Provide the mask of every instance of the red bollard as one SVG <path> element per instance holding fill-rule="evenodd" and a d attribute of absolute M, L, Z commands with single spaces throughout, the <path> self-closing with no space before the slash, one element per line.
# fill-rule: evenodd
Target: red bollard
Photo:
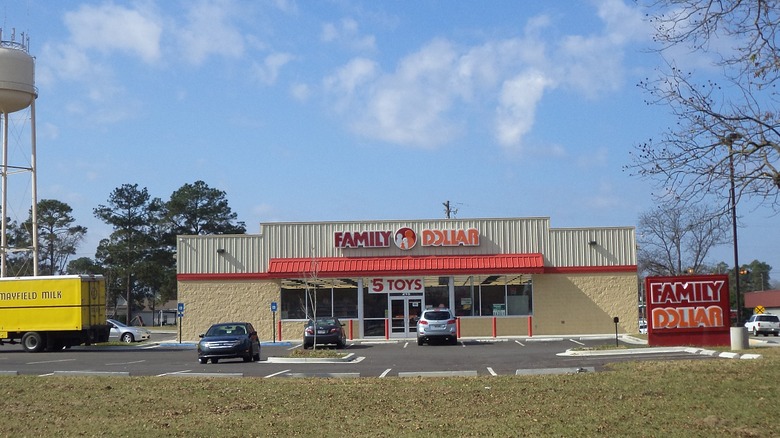
<path fill-rule="evenodd" d="M 460 318 L 457 318 L 456 316 L 456 337 L 459 338 L 461 337 L 461 333 Z"/>
<path fill-rule="evenodd" d="M 532 316 L 529 316 L 528 319 L 528 336 L 531 337 L 533 336 L 533 329 Z"/>
<path fill-rule="evenodd" d="M 349 340 L 353 340 L 353 320 L 350 319 L 348 322 L 348 338 Z"/>
<path fill-rule="evenodd" d="M 277 322 L 278 326 L 278 330 L 277 328 L 278 337 L 278 341 L 282 342 L 282 324 L 281 320 Z"/>
<path fill-rule="evenodd" d="M 492 335 L 494 338 L 497 337 L 497 319 L 498 318 L 494 317 L 492 319 Z"/>
<path fill-rule="evenodd" d="M 386 340 L 389 340 L 390 330 L 390 321 L 391 320 L 387 319 L 385 321 L 385 336 Z"/>

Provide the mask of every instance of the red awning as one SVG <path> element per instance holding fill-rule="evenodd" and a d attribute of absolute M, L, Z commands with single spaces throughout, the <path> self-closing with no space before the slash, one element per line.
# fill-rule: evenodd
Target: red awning
<path fill-rule="evenodd" d="M 536 253 L 530 254 L 517 254 L 466 256 L 377 257 L 355 258 L 340 257 L 315 259 L 309 258 L 279 258 L 271 259 L 267 273 L 270 277 L 283 278 L 311 276 L 314 272 L 319 277 L 401 276 L 416 275 L 451 275 L 484 274 L 542 273 L 544 266 L 542 254 Z"/>

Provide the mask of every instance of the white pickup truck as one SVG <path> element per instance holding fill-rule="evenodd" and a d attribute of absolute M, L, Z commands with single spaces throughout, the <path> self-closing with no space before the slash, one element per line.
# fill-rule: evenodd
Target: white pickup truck
<path fill-rule="evenodd" d="M 775 336 L 780 335 L 780 317 L 772 314 L 753 314 L 744 325 L 755 337 L 762 333 L 765 337 L 772 333 Z"/>

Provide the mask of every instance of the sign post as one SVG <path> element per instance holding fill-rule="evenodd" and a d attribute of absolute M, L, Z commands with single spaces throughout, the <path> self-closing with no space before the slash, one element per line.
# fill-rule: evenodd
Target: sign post
<path fill-rule="evenodd" d="M 613 322 L 615 325 L 615 337 L 616 347 L 620 346 L 619 345 L 618 328 L 619 321 L 619 317 L 615 316 L 614 318 L 613 316 Z"/>
<path fill-rule="evenodd" d="M 179 331 L 178 342 L 181 343 L 182 341 L 182 321 L 184 314 L 184 303 L 180 301 L 177 305 L 177 311 L 178 323 Z"/>
<path fill-rule="evenodd" d="M 277 342 L 276 341 L 276 322 L 275 317 L 278 306 L 277 307 L 277 302 L 271 302 L 270 309 L 271 307 L 272 317 L 272 323 L 273 343 Z"/>

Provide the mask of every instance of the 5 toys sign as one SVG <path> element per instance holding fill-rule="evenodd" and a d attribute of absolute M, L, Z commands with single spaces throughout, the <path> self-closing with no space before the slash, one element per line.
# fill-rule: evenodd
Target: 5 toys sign
<path fill-rule="evenodd" d="M 645 288 L 648 322 L 648 344 L 652 346 L 691 345 L 702 346 L 730 346 L 729 317 L 729 298 L 728 275 L 695 275 L 693 276 L 663 277 L 646 277 Z"/>

